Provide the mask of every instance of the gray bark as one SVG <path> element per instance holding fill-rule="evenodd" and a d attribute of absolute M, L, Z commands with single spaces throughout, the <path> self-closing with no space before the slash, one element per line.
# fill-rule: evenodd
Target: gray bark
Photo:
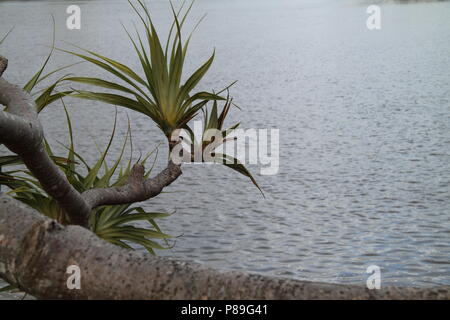
<path fill-rule="evenodd" d="M 0 199 L 0 277 L 38 298 L 47 299 L 450 299 L 450 287 L 421 288 L 383 287 L 379 290 L 368 290 L 364 286 L 317 283 L 243 273 L 210 269 L 197 264 L 158 257 L 117 247 L 101 240 L 88 230 L 77 226 L 63 226 L 52 220 L 39 214 L 4 194 Z M 69 275 L 66 271 L 69 265 L 77 265 L 81 271 L 81 289 L 67 289 L 67 281 Z"/>
<path fill-rule="evenodd" d="M 167 186 L 177 179 L 181 174 L 181 167 L 169 161 L 168 167 L 154 178 L 144 179 L 144 169 L 140 164 L 135 165 L 127 185 L 119 187 L 91 189 L 81 194 L 69 183 L 64 174 L 55 164 L 46 152 L 43 144 L 44 132 L 37 115 L 35 103 L 32 97 L 17 86 L 11 84 L 1 77 L 8 64 L 8 60 L 0 55 L 0 104 L 7 106 L 7 111 L 0 111 L 0 144 L 2 143 L 10 150 L 20 156 L 26 166 L 40 182 L 44 190 L 57 201 L 59 205 L 67 214 L 69 218 L 69 223 L 87 227 L 89 214 L 93 208 L 103 205 L 123 204 L 146 200 L 156 196 Z"/>
<path fill-rule="evenodd" d="M 87 218 L 91 210 L 78 192 L 72 186 L 67 180 L 64 174 L 54 163 L 44 149 L 43 141 L 44 135 L 42 127 L 38 119 L 34 99 L 19 87 L 11 84 L 2 78 L 0 78 L 0 104 L 7 106 L 8 111 L 0 111 L 0 143 L 2 143 L 10 150 L 20 156 L 26 166 L 40 182 L 44 190 L 56 200 L 61 207 L 68 215 L 71 223 L 87 226 Z M 7 60 L 0 56 L 0 73 L 2 75 L 7 65 Z"/>
<path fill-rule="evenodd" d="M 90 207 L 94 208 L 101 205 L 107 204 L 112 205 L 139 202 L 154 197 L 162 192 L 163 188 L 169 185 L 178 178 L 181 174 L 180 166 L 175 164 L 171 161 L 169 161 L 168 166 L 155 177 L 148 179 L 144 179 L 145 168 L 140 164 L 135 164 L 132 169 L 128 182 L 125 186 L 99 189 L 92 189 L 85 191 L 82 195 L 83 197 Z"/>

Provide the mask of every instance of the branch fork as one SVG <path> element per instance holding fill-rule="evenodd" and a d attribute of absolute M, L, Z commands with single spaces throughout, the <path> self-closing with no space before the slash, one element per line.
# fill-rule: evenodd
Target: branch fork
<path fill-rule="evenodd" d="M 92 210 L 98 206 L 124 204 L 143 201 L 156 196 L 167 186 L 177 179 L 182 174 L 180 166 L 170 161 L 165 169 L 153 178 L 144 179 L 144 166 L 140 164 L 135 164 L 125 185 L 119 187 L 101 188 L 90 189 L 80 194 L 69 182 L 64 174 L 53 161 L 46 152 L 43 144 L 44 132 L 39 120 L 35 102 L 31 95 L 24 91 L 19 87 L 8 82 L 2 76 L 8 65 L 8 60 L 0 55 L 0 104 L 7 106 L 7 111 L 0 111 L 0 144 L 4 144 L 9 150 L 19 155 L 27 167 L 39 181 L 46 192 L 57 201 L 59 205 L 68 216 L 71 224 L 88 227 L 88 219 Z"/>

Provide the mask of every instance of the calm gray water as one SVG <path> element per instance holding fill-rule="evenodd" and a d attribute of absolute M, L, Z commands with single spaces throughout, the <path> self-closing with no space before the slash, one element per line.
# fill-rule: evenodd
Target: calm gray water
<path fill-rule="evenodd" d="M 280 172 L 274 176 L 259 176 L 257 166 L 250 166 L 266 195 L 265 200 L 249 181 L 221 166 L 185 166 L 182 178 L 163 195 L 146 203 L 146 207 L 153 210 L 176 210 L 176 214 L 160 223 L 166 232 L 179 236 L 173 249 L 158 254 L 201 262 L 209 266 L 310 280 L 344 283 L 366 283 L 366 267 L 375 263 L 382 269 L 382 285 L 393 284 L 421 286 L 450 284 L 450 2 L 382 4 L 382 30 L 370 32 L 365 25 L 368 2 L 360 1 L 305 0 L 301 1 L 199 0 L 194 7 L 192 20 L 209 13 L 195 35 L 189 53 L 189 70 L 199 65 L 216 48 L 216 60 L 202 87 L 219 89 L 234 80 L 240 80 L 231 92 L 242 111 L 236 109 L 230 120 L 241 120 L 243 128 L 280 128 Z M 0 1 L 0 29 L 2 34 L 13 25 L 15 30 L 1 50 L 10 60 L 7 79 L 23 84 L 42 63 L 51 42 L 51 12 L 56 16 L 58 46 L 69 48 L 63 40 L 100 52 L 134 66 L 138 64 L 119 21 L 129 26 L 136 19 L 125 1 Z M 93 140 L 104 146 L 112 125 L 115 110 L 110 107 L 70 99 L 69 104 L 73 118 L 79 150 L 94 158 L 97 152 Z M 146 153 L 164 139 L 156 127 L 142 116 L 128 111 L 134 130 L 134 143 Z M 62 109 L 55 105 L 41 114 L 50 141 L 65 141 L 66 129 Z M 68 4 L 80 4 L 82 11 L 82 30 L 70 31 L 65 28 L 65 9 Z M 158 26 L 167 27 L 169 17 L 167 1 L 154 1 L 151 7 Z M 73 58 L 63 54 L 55 54 L 50 68 L 72 62 Z M 94 75 L 99 71 L 87 65 L 80 65 L 73 72 Z M 120 111 L 120 133 L 126 130 L 126 112 Z M 160 168 L 166 156 L 163 152 L 159 160 Z"/>

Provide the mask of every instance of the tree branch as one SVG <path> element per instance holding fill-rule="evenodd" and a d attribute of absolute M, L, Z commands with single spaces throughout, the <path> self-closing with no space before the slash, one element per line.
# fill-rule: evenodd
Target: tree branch
<path fill-rule="evenodd" d="M 91 210 L 98 206 L 131 203 L 146 200 L 160 194 L 164 187 L 168 186 L 181 175 L 181 167 L 170 161 L 167 167 L 154 178 L 144 179 L 144 167 L 139 164 L 135 165 L 125 186 L 117 187 L 92 189 L 80 194 L 69 182 L 64 174 L 46 153 L 43 142 L 44 135 L 42 127 L 39 121 L 34 99 L 27 93 L 17 86 L 11 84 L 0 77 L 0 99 L 0 104 L 7 106 L 7 111 L 0 111 L 0 141 L 10 150 L 20 156 L 24 163 L 40 183 L 45 191 L 58 202 L 60 206 L 67 214 L 71 224 L 75 224 L 87 227 Z M 7 66 L 7 60 L 0 56 L 0 76 L 4 73 Z"/>
<path fill-rule="evenodd" d="M 128 182 L 123 186 L 117 187 L 91 189 L 83 192 L 82 196 L 90 207 L 94 208 L 103 205 L 113 205 L 140 202 L 154 197 L 161 193 L 164 187 L 168 186 L 182 174 L 180 166 L 175 164 L 170 160 L 168 166 L 155 177 L 154 178 L 144 179 L 144 167 L 140 164 L 135 164 L 132 169 Z"/>
<path fill-rule="evenodd" d="M 379 290 L 369 290 L 363 285 L 351 285 L 310 282 L 231 271 L 221 271 L 203 267 L 197 264 L 169 259 L 126 249 L 115 246 L 100 239 L 91 232 L 77 226 L 62 226 L 49 218 L 39 215 L 19 202 L 3 194 L 0 198 L 0 277 L 38 298 L 47 299 L 446 299 L 450 299 L 450 286 L 444 286 L 428 288 L 396 287 L 383 287 Z M 73 264 L 80 268 L 81 288 L 70 290 L 67 285 L 70 274 L 66 273 L 67 268 Z"/>
<path fill-rule="evenodd" d="M 2 78 L 0 78 L 0 103 L 7 107 L 8 112 L 0 111 L 0 143 L 2 143 L 10 150 L 20 156 L 24 163 L 27 167 L 41 184 L 43 189 L 52 197 L 57 201 L 60 206 L 67 214 L 72 224 L 76 224 L 87 226 L 87 218 L 91 210 L 81 196 L 68 181 L 65 175 L 56 165 L 46 152 L 44 147 L 43 140 L 44 136 L 42 127 L 38 119 L 35 103 L 31 95 L 25 92 L 19 87 L 11 84 Z M 7 65 L 7 60 L 0 56 L 0 74 L 3 74 Z"/>

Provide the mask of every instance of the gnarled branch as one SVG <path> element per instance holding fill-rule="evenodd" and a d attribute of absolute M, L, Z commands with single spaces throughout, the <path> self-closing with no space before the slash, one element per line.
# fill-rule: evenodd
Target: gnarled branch
<path fill-rule="evenodd" d="M 167 167 L 154 178 L 144 179 L 144 167 L 137 163 L 133 168 L 128 181 L 124 186 L 118 187 L 92 189 L 80 194 L 69 182 L 64 174 L 52 160 L 46 152 L 43 143 L 44 133 L 38 118 L 35 102 L 31 96 L 19 87 L 11 84 L 1 77 L 7 66 L 7 60 L 0 55 L 0 104 L 7 106 L 7 111 L 0 111 L 0 141 L 10 150 L 20 156 L 24 163 L 41 184 L 44 190 L 57 201 L 60 206 L 67 214 L 71 224 L 75 224 L 87 227 L 91 210 L 98 206 L 130 203 L 147 200 L 159 194 L 163 189 L 177 179 L 181 174 L 180 166 L 170 161 Z"/>
<path fill-rule="evenodd" d="M 92 208 L 104 205 L 113 205 L 131 203 L 143 201 L 156 196 L 167 186 L 177 179 L 181 174 L 180 166 L 175 164 L 170 160 L 168 166 L 155 177 L 148 179 L 144 179 L 144 166 L 140 164 L 135 164 L 132 169 L 128 182 L 124 185 L 119 187 L 103 188 L 92 189 L 85 191 L 82 195 L 85 200 Z"/>
<path fill-rule="evenodd" d="M 25 92 L 19 87 L 10 83 L 2 78 L 0 78 L 0 104 L 7 106 L 8 111 L 0 111 L 0 143 L 2 143 L 10 150 L 20 156 L 24 163 L 39 181 L 46 192 L 56 200 L 61 207 L 68 215 L 71 223 L 80 225 L 87 226 L 87 218 L 91 210 L 81 196 L 68 181 L 65 175 L 55 164 L 46 152 L 43 143 L 44 134 L 36 110 L 35 102 L 31 95 Z M 7 64 L 7 60 L 0 56 L 0 65 L 1 75 L 5 71 Z"/>

